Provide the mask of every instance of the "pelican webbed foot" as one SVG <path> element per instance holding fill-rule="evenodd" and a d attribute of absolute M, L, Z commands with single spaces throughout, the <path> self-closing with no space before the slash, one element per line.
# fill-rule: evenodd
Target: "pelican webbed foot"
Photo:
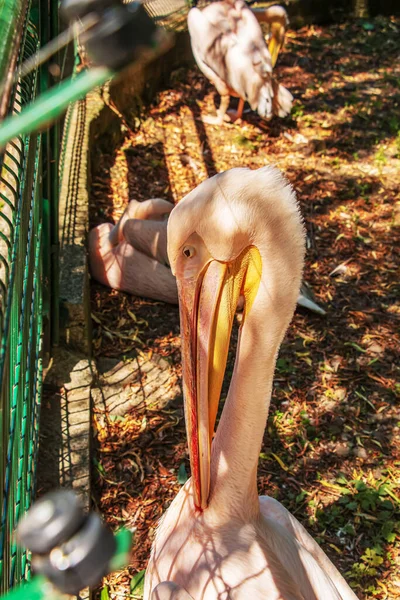
<path fill-rule="evenodd" d="M 231 109 L 228 110 L 229 100 L 229 96 L 222 96 L 221 99 L 221 104 L 216 117 L 206 116 L 202 118 L 203 122 L 210 124 L 217 125 L 221 125 L 225 122 L 230 123 L 240 123 L 243 114 L 244 104 L 244 100 L 241 98 L 239 98 L 239 102 L 237 110 Z"/>
<path fill-rule="evenodd" d="M 209 115 L 201 116 L 201 120 L 206 124 L 213 125 L 222 125 L 225 121 L 225 115 L 219 115 L 213 116 Z"/>

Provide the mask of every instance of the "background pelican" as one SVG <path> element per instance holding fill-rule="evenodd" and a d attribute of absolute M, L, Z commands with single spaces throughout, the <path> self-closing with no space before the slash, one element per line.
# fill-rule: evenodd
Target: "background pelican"
<path fill-rule="evenodd" d="M 293 191 L 277 169 L 265 167 L 256 171 L 236 169 L 217 175 L 198 186 L 171 213 L 168 226 L 168 251 L 171 267 L 177 278 L 180 306 L 184 402 L 192 477 L 179 492 L 163 518 L 157 533 L 147 571 L 144 598 L 162 600 L 169 598 L 203 600 L 231 599 L 276 600 L 354 600 L 356 596 L 317 544 L 295 518 L 277 500 L 257 495 L 257 465 L 269 407 L 277 352 L 294 311 L 301 281 L 304 252 L 304 229 Z M 229 341 L 235 309 L 240 295 L 244 295 L 245 303 L 233 376 L 218 428 L 211 444 L 228 351 Z"/>
<path fill-rule="evenodd" d="M 240 97 L 238 111 L 232 116 L 233 120 L 241 117 L 245 101 L 264 118 L 269 119 L 273 114 L 283 117 L 290 113 L 293 98 L 289 91 L 272 78 L 272 69 L 283 41 L 286 24 L 282 27 L 282 8 L 276 14 L 272 11 L 259 12 L 259 19 L 269 22 L 271 35 L 270 47 L 273 54 L 272 59 L 257 19 L 250 8 L 241 0 L 222 0 L 208 5 L 203 9 L 193 8 L 188 13 L 188 25 L 194 57 L 201 71 L 213 84 L 221 96 L 221 102 L 216 117 L 203 117 L 204 122 L 221 125 L 226 117 L 230 96 Z"/>
<path fill-rule="evenodd" d="M 109 287 L 136 295 L 176 304 L 178 300 L 177 295 L 176 281 L 168 265 L 167 250 L 167 224 L 164 217 L 170 213 L 173 207 L 171 203 L 165 200 L 156 198 L 140 202 L 131 200 L 119 222 L 114 226 L 109 223 L 104 223 L 92 229 L 89 234 L 89 263 L 91 274 L 97 281 Z"/>

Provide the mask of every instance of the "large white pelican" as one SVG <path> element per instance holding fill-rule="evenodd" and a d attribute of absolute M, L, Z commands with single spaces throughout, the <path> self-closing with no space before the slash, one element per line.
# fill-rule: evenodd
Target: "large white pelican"
<path fill-rule="evenodd" d="M 239 168 L 217 175 L 201 184 L 173 209 L 168 222 L 168 255 L 178 283 L 181 324 L 184 398 L 192 477 L 179 492 L 160 523 L 147 569 L 144 600 L 233 600 L 355 600 L 356 596 L 322 550 L 296 519 L 275 499 L 257 495 L 257 465 L 268 412 L 277 353 L 294 311 L 301 281 L 304 252 L 304 228 L 292 188 L 275 168 L 265 167 L 255 171 Z M 245 304 L 233 376 L 218 428 L 211 443 L 227 357 L 230 333 L 239 295 L 244 295 Z"/>
<path fill-rule="evenodd" d="M 131 200 L 117 224 L 104 223 L 92 229 L 89 234 L 89 263 L 92 276 L 103 285 L 138 296 L 142 296 L 174 304 L 178 303 L 176 280 L 169 267 L 167 252 L 167 218 L 173 207 L 171 203 L 163 199 L 156 198 L 141 202 Z M 301 306 L 318 314 L 325 315 L 325 311 L 314 300 L 309 286 L 302 284 L 297 303 Z"/>
<path fill-rule="evenodd" d="M 222 98 L 216 117 L 202 117 L 205 122 L 213 124 L 222 124 L 227 116 L 230 96 L 240 97 L 238 111 L 232 115 L 232 120 L 241 118 L 245 100 L 262 117 L 268 119 L 274 114 L 283 118 L 290 113 L 293 98 L 289 91 L 277 82 L 272 76 L 272 70 L 283 41 L 287 21 L 282 21 L 282 13 L 287 14 L 281 7 L 270 7 L 277 10 L 265 10 L 258 13 L 258 20 L 269 22 L 271 35 L 270 44 L 272 56 L 268 48 L 256 16 L 243 0 L 221 0 L 207 5 L 204 9 L 192 8 L 188 14 L 188 25 L 194 57 L 201 71 L 213 84 Z"/>

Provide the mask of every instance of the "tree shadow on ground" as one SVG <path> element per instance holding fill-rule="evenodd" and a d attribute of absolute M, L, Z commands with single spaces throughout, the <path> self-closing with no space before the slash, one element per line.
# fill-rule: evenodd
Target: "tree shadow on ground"
<path fill-rule="evenodd" d="M 168 169 L 166 162 L 164 151 L 164 145 L 160 142 L 145 144 L 140 144 L 130 147 L 125 150 L 128 172 L 127 177 L 129 193 L 129 199 L 164 198 L 174 203 Z M 136 175 L 140 169 L 140 176 Z"/>
<path fill-rule="evenodd" d="M 284 54 L 280 57 L 278 70 L 283 69 L 286 73 L 287 83 L 294 94 L 304 106 L 304 110 L 310 119 L 320 117 L 326 121 L 326 115 L 333 114 L 344 110 L 342 121 L 331 125 L 331 137 L 324 139 L 327 149 L 334 148 L 339 156 L 356 161 L 358 151 L 371 152 L 379 142 L 392 139 L 400 133 L 400 120 L 398 116 L 398 108 L 400 104 L 400 74 L 396 66 L 400 47 L 400 35 L 393 35 L 398 25 L 385 18 L 380 24 L 375 22 L 375 31 L 365 31 L 362 24 L 352 23 L 327 30 L 317 30 L 307 38 L 300 40 L 289 40 Z M 309 96 L 303 100 L 304 84 Z M 292 84 L 290 73 L 296 76 Z"/>

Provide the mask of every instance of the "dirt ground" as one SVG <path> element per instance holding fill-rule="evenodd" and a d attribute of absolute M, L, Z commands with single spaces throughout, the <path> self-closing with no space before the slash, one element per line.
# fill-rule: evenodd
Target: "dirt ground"
<path fill-rule="evenodd" d="M 360 599 L 392 599 L 400 597 L 400 446 L 399 307 L 400 195 L 400 21 L 381 19 L 328 27 L 309 27 L 290 33 L 276 69 L 279 79 L 296 98 L 290 119 L 262 122 L 254 112 L 245 113 L 243 122 L 217 127 L 202 124 L 201 115 L 214 113 L 219 97 L 197 69 L 175 71 L 168 88 L 160 92 L 137 133 L 127 134 L 122 146 L 112 153 L 99 153 L 94 163 L 90 224 L 117 220 L 129 200 L 161 196 L 176 202 L 208 176 L 235 166 L 259 167 L 271 163 L 281 168 L 296 189 L 307 227 L 308 243 L 305 277 L 327 314 L 326 318 L 298 310 L 284 342 L 278 360 L 271 409 L 259 463 L 259 491 L 279 499 L 307 528 L 352 585 Z M 122 525 L 136 529 L 136 543 L 130 568 L 105 580 L 104 597 L 140 596 L 137 573 L 145 568 L 157 523 L 189 472 L 180 388 L 180 348 L 178 308 L 111 291 L 92 283 L 93 339 L 96 357 L 111 364 L 162 359 L 163 385 L 172 391 L 165 402 L 154 399 L 155 378 L 150 396 L 146 395 L 151 369 L 127 379 L 122 386 L 127 395 L 142 393 L 125 414 L 110 414 L 98 407 L 95 420 L 96 456 L 96 491 L 99 508 L 114 530 Z M 234 334 L 227 373 L 232 371 L 235 342 Z"/>

